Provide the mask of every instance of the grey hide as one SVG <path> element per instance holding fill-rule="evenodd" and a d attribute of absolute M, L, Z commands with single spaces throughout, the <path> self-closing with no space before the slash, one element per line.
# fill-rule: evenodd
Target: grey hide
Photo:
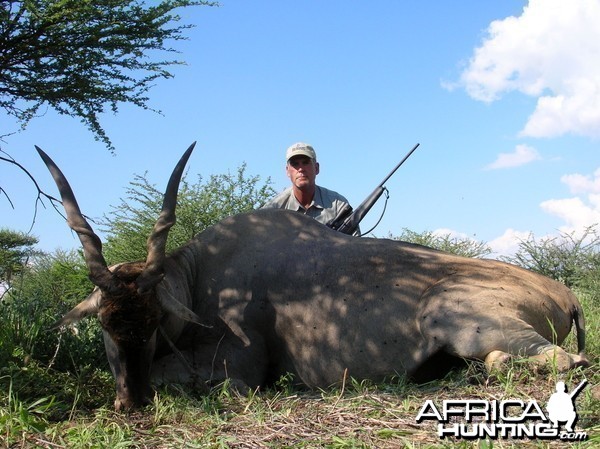
<path fill-rule="evenodd" d="M 411 374 L 440 349 L 458 357 L 485 360 L 489 367 L 508 354 L 529 356 L 542 362 L 555 357 L 560 370 L 587 364 L 583 351 L 583 329 L 580 333 L 581 355 L 570 355 L 554 344 L 560 344 L 569 333 L 573 319 L 583 328 L 583 312 L 573 293 L 560 283 L 517 267 L 496 261 L 463 258 L 421 246 L 384 239 L 358 238 L 340 234 L 298 213 L 279 210 L 262 210 L 229 218 L 202 233 L 166 260 L 164 284 L 170 294 L 192 309 L 209 328 L 188 324 L 181 333 L 179 320 L 164 326 L 174 341 L 186 341 L 180 346 L 199 379 L 219 380 L 227 377 L 253 388 L 264 384 L 287 372 L 293 373 L 296 380 L 311 387 L 326 387 L 342 380 L 345 370 L 350 377 L 378 380 L 396 374 Z M 155 361 L 152 372 L 155 382 L 187 381 L 191 370 L 181 363 L 181 355 L 172 354 Z"/>

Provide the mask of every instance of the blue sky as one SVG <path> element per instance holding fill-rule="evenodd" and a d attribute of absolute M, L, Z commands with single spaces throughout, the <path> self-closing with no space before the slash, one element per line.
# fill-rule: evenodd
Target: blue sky
<path fill-rule="evenodd" d="M 498 255 L 512 252 L 518 240 L 531 233 L 539 237 L 580 230 L 600 221 L 600 29 L 600 0 L 456 1 L 411 0 L 351 1 L 275 1 L 223 0 L 219 8 L 200 7 L 180 11 L 183 23 L 196 25 L 187 34 L 190 41 L 174 43 L 186 65 L 174 69 L 175 78 L 158 83 L 150 92 L 150 106 L 163 111 L 163 116 L 123 104 L 118 115 L 104 114 L 102 123 L 117 149 L 114 156 L 76 120 L 50 111 L 33 121 L 25 131 L 5 137 L 2 147 L 31 171 L 46 192 L 57 192 L 33 145 L 38 145 L 51 155 L 69 178 L 85 215 L 98 218 L 118 204 L 134 174 L 148 173 L 149 180 L 162 188 L 181 153 L 194 141 L 199 142 L 188 166 L 188 176 L 233 172 L 246 161 L 249 174 L 271 177 L 277 191 L 289 186 L 284 172 L 286 147 L 300 140 L 314 145 L 322 168 L 317 183 L 343 193 L 356 207 L 418 141 L 421 146 L 386 185 L 391 193 L 386 213 L 374 235 L 400 234 L 402 230 L 447 232 L 488 242 Z M 16 168 L 0 163 L 0 184 L 7 190 L 15 209 L 0 196 L 1 226 L 27 232 L 31 226 L 36 193 L 28 180 Z M 38 210 L 32 233 L 39 237 L 41 250 L 77 248 L 80 243 L 52 208 Z M 383 198 L 360 225 L 364 230 L 376 222 L 383 205 Z M 19 126 L 3 115 L 1 134 L 17 130 Z"/>

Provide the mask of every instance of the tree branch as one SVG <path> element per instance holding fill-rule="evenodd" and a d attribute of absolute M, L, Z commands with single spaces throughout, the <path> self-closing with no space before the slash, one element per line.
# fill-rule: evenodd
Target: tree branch
<path fill-rule="evenodd" d="M 28 232 L 32 230 L 35 224 L 38 210 L 38 205 L 41 204 L 45 209 L 44 197 L 48 200 L 54 209 L 66 220 L 66 218 L 59 208 L 59 203 L 62 207 L 62 202 L 58 199 L 48 194 L 43 191 L 34 177 L 26 168 L 6 152 L 0 149 L 0 153 L 5 156 L 0 155 L 0 160 L 15 166 L 23 172 L 30 180 L 36 188 L 37 192 L 34 209 L 34 213 L 31 226 Z M 6 197 L 13 210 L 14 208 L 14 204 L 5 189 L 0 186 L 0 193 Z"/>

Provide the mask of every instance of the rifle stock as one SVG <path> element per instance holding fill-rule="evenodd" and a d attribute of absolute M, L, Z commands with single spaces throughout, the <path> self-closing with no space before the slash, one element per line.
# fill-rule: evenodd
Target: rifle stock
<path fill-rule="evenodd" d="M 338 231 L 352 236 L 357 230 L 360 222 L 366 215 L 381 196 L 386 189 L 384 185 L 387 181 L 412 154 L 420 144 L 418 142 L 376 188 L 354 211 L 351 206 L 347 205 L 337 214 L 335 218 L 327 223 L 326 226 Z"/>

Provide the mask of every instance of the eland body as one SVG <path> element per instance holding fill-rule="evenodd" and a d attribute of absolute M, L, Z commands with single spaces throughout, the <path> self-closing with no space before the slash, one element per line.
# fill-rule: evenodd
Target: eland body
<path fill-rule="evenodd" d="M 192 150 L 193 144 L 177 164 L 166 190 L 162 212 L 148 242 L 148 260 L 108 267 L 102 255 L 100 241 L 80 212 L 71 189 L 57 166 L 38 148 L 59 187 L 69 224 L 80 237 L 95 290 L 56 324 L 70 324 L 90 315 L 97 315 L 102 326 L 107 355 L 116 383 L 116 409 L 131 408 L 149 403 L 152 393 L 151 383 L 194 383 L 204 389 L 207 382 L 229 378 L 237 386 L 254 388 L 277 380 L 282 374 L 293 373 L 295 380 L 310 387 L 326 387 L 340 381 L 346 374 L 355 378 L 378 380 L 396 374 L 412 375 L 436 354 L 443 352 L 457 357 L 482 360 L 490 368 L 513 356 L 525 356 L 539 363 L 555 363 L 560 371 L 589 363 L 585 355 L 585 326 L 582 308 L 574 294 L 561 283 L 503 262 L 460 257 L 422 246 L 386 239 L 358 238 L 339 233 L 303 215 L 286 210 L 261 210 L 229 217 L 199 234 L 167 257 L 164 247 L 169 229 L 174 223 L 177 191 L 182 171 Z M 569 354 L 559 346 L 576 323 L 578 354 Z"/>

